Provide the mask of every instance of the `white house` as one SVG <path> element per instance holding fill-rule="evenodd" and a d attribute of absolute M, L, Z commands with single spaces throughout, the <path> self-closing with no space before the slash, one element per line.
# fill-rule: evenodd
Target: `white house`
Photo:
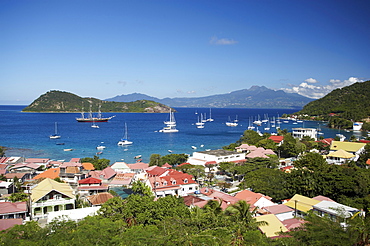
<path fill-rule="evenodd" d="M 298 138 L 301 139 L 306 136 L 312 138 L 316 141 L 317 139 L 317 129 L 313 128 L 292 128 L 292 135 L 294 138 Z"/>
<path fill-rule="evenodd" d="M 60 183 L 53 180 L 49 178 L 46 178 L 34 187 L 31 192 L 31 199 L 32 203 L 31 207 L 32 213 L 34 218 L 41 218 L 46 217 L 49 212 L 56 211 L 74 209 L 75 207 L 75 197 L 72 189 L 69 184 L 65 183 Z"/>
<path fill-rule="evenodd" d="M 355 213 L 360 212 L 361 212 L 361 215 L 364 215 L 359 209 L 350 207 L 333 201 L 322 201 L 312 206 L 313 210 L 317 212 L 320 216 L 328 215 L 331 219 L 335 220 L 339 218 L 347 218 L 352 217 Z"/>
<path fill-rule="evenodd" d="M 187 162 L 193 165 L 201 165 L 206 166 L 204 165 L 208 162 L 216 162 L 217 164 L 221 162 L 241 162 L 246 161 L 245 158 L 245 154 L 236 152 L 219 149 L 220 150 L 214 150 L 195 152 L 194 151 L 193 156 L 188 158 Z"/>
<path fill-rule="evenodd" d="M 277 204 L 279 205 L 268 206 L 263 208 L 263 209 L 271 214 L 273 214 L 281 221 L 294 218 L 294 210 L 291 208 L 283 204 Z"/>
<path fill-rule="evenodd" d="M 257 207 L 261 208 L 276 205 L 275 203 L 271 201 L 273 199 L 260 193 L 256 193 L 252 191 L 248 190 L 244 190 L 239 192 L 234 196 L 237 198 L 245 201 L 249 204 L 255 207 Z"/>

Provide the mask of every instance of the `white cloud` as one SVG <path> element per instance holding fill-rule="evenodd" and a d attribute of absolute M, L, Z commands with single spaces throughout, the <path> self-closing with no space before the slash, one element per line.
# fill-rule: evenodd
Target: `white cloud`
<path fill-rule="evenodd" d="M 232 39 L 222 38 L 220 39 L 215 36 L 214 36 L 211 38 L 209 43 L 213 45 L 234 45 L 234 44 L 238 43 L 238 42 Z"/>
<path fill-rule="evenodd" d="M 342 80 L 333 79 L 329 80 L 329 84 L 327 85 L 317 85 L 307 84 L 310 83 L 318 83 L 318 81 L 314 79 L 311 78 L 306 80 L 297 86 L 298 85 L 288 85 L 292 88 L 283 88 L 284 91 L 290 93 L 297 93 L 303 96 L 309 97 L 310 98 L 317 99 L 323 97 L 332 91 L 336 89 L 345 87 L 353 84 L 357 82 L 363 82 L 365 81 L 355 77 L 351 77 L 347 80 L 341 81 Z"/>
<path fill-rule="evenodd" d="M 196 91 L 188 91 L 187 94 L 196 94 Z"/>
<path fill-rule="evenodd" d="M 315 80 L 317 79 L 310 78 L 308 79 L 306 79 L 305 82 L 310 83 L 317 83 L 320 81 Z"/>

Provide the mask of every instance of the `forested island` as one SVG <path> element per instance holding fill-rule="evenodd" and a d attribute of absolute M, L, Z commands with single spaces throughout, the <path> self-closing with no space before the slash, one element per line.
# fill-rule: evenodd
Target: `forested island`
<path fill-rule="evenodd" d="M 351 129 L 354 121 L 359 121 L 364 123 L 362 127 L 363 130 L 370 130 L 370 80 L 365 82 L 358 82 L 346 87 L 334 90 L 324 97 L 309 103 L 303 107 L 303 109 L 296 113 L 294 113 L 303 119 L 311 119 L 328 121 L 328 126 L 332 128 Z"/>
<path fill-rule="evenodd" d="M 103 112 L 127 112 L 150 113 L 166 113 L 170 111 L 170 107 L 163 104 L 152 101 L 146 100 L 140 100 L 133 102 L 120 102 L 106 101 L 94 98 L 83 98 L 76 95 L 68 92 L 58 91 L 49 91 L 38 98 L 34 101 L 28 106 L 21 111 L 26 112 L 54 112 L 77 113 L 82 111 L 89 112 L 89 111 L 96 112 L 100 111 Z"/>

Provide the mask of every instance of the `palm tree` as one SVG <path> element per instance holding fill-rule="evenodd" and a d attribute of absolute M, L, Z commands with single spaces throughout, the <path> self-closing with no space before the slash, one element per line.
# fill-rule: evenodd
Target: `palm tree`
<path fill-rule="evenodd" d="M 256 206 L 251 212 L 250 206 L 251 205 L 246 202 L 247 201 L 241 200 L 236 203 L 230 206 L 225 210 L 226 214 L 232 217 L 232 219 L 244 226 L 251 229 L 262 225 L 267 225 L 267 222 L 263 221 L 257 222 L 255 218 L 254 219 L 257 210 Z"/>

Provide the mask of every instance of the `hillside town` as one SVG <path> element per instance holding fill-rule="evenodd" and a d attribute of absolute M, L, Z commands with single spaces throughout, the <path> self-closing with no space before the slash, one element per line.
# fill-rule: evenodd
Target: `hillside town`
<path fill-rule="evenodd" d="M 239 167 L 246 167 L 253 165 L 253 160 L 276 160 L 277 164 L 273 169 L 283 173 L 291 173 L 297 170 L 311 169 L 309 166 L 302 166 L 297 163 L 310 153 L 318 154 L 328 166 L 346 166 L 359 160 L 360 156 L 367 152 L 368 140 L 354 141 L 344 141 L 344 139 L 317 139 L 316 129 L 302 128 L 295 128 L 290 135 L 298 140 L 307 139 L 328 147 L 326 152 L 315 149 L 293 156 L 282 158 L 276 148 L 284 144 L 287 135 L 270 135 L 267 140 L 276 146 L 275 150 L 244 143 L 236 144 L 234 149 L 222 149 L 194 152 L 184 163 L 156 165 L 139 161 L 134 163 L 116 162 L 99 170 L 93 163 L 83 162 L 81 158 L 73 158 L 68 161 L 56 161 L 50 158 L 0 157 L 0 174 L 2 178 L 0 182 L 0 230 L 6 230 L 33 220 L 43 227 L 52 222 L 66 219 L 78 222 L 89 216 L 98 215 L 101 207 L 111 199 L 127 199 L 131 194 L 142 193 L 153 197 L 154 202 L 168 196 L 182 197 L 185 205 L 190 209 L 197 207 L 201 209 L 215 201 L 223 211 L 242 202 L 246 203 L 255 220 L 262 223 L 258 226 L 259 232 L 269 238 L 279 238 L 284 233 L 294 230 L 304 224 L 308 212 L 321 217 L 328 217 L 334 221 L 339 221 L 344 229 L 348 220 L 356 215 L 365 217 L 364 209 L 346 205 L 324 195 L 309 196 L 297 193 L 279 200 L 268 195 L 256 191 L 251 187 L 245 187 L 245 177 L 233 174 L 224 168 L 225 163 Z M 367 159 L 365 169 L 370 165 L 370 159 Z M 199 172 L 189 172 L 190 168 Z"/>

